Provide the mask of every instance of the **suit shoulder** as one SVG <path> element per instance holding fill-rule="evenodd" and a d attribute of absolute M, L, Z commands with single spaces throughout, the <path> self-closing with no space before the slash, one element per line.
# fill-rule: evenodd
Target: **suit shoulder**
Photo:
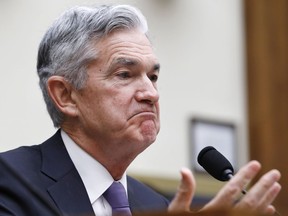
<path fill-rule="evenodd" d="M 35 145 L 36 146 L 25 146 L 21 147 L 1 153 L 0 154 L 0 166 L 2 167 L 0 172 L 4 172 L 5 176 L 9 170 L 20 174 L 24 176 L 34 176 L 34 174 L 39 172 L 41 169 L 41 163 L 42 159 L 41 152 L 39 146 Z M 6 169 L 2 168 L 6 166 Z"/>
<path fill-rule="evenodd" d="M 16 162 L 22 163 L 25 161 L 31 160 L 32 158 L 35 162 L 36 157 L 40 154 L 40 149 L 38 145 L 33 145 L 35 146 L 24 146 L 4 152 L 0 153 L 0 159 L 3 160 L 8 163 L 18 163 Z"/>
<path fill-rule="evenodd" d="M 4 161 L 5 163 L 13 165 L 22 164 L 22 165 L 29 164 L 33 164 L 41 161 L 42 159 L 42 149 L 51 144 L 59 140 L 60 134 L 60 130 L 58 130 L 54 135 L 42 143 L 40 144 L 28 146 L 23 146 L 4 152 L 0 153 L 0 160 Z"/>

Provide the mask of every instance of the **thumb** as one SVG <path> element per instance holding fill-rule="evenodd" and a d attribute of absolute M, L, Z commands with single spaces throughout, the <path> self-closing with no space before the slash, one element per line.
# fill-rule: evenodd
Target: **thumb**
<path fill-rule="evenodd" d="M 195 179 L 190 169 L 186 168 L 182 168 L 180 172 L 181 174 L 181 181 L 175 196 L 171 202 L 168 208 L 168 212 L 178 212 L 189 211 L 193 196 L 194 196 L 196 185 Z"/>

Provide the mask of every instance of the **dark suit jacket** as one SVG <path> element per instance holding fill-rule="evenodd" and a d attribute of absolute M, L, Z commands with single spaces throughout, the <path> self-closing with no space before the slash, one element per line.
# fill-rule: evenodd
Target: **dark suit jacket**
<path fill-rule="evenodd" d="M 56 134 L 42 144 L 28 147 L 23 147 L 0 154 L 0 215 L 15 215 L 19 216 L 23 215 L 32 216 L 59 215 L 71 215 L 79 216 L 94 215 L 85 187 L 79 175 L 66 150 L 60 134 L 60 129 Z M 129 201 L 132 212 L 145 211 L 163 211 L 167 209 L 168 201 L 162 196 L 143 184 L 130 177 L 127 178 Z"/>

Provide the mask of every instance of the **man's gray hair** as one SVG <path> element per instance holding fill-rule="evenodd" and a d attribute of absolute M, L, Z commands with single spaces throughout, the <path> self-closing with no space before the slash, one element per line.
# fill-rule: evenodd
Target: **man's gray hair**
<path fill-rule="evenodd" d="M 55 127 L 59 127 L 64 119 L 63 113 L 58 110 L 49 96 L 47 89 L 47 80 L 54 75 L 62 76 L 77 89 L 83 88 L 87 79 L 87 73 L 86 69 L 89 63 L 97 59 L 97 55 L 98 51 L 95 46 L 99 40 L 112 32 L 116 30 L 129 29 L 137 29 L 147 35 L 148 29 L 147 22 L 145 18 L 139 10 L 129 5 L 112 5 L 110 6 L 104 5 L 97 7 L 75 7 L 70 9 L 65 12 L 53 23 L 44 36 L 39 46 L 38 54 L 37 69 L 39 78 L 39 82 L 48 111 Z"/>

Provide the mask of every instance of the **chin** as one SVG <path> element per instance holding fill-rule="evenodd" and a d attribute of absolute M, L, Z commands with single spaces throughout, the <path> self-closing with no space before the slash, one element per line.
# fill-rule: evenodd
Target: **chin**
<path fill-rule="evenodd" d="M 143 139 L 142 143 L 144 143 L 141 145 L 146 146 L 146 148 L 150 146 L 151 144 L 155 142 L 156 138 L 156 135 L 153 135 L 149 136 L 147 138 L 147 136 Z"/>
<path fill-rule="evenodd" d="M 151 143 L 155 141 L 158 133 L 159 131 L 159 127 L 155 122 L 151 121 L 147 121 L 147 122 L 142 123 L 140 132 L 144 140 L 150 140 Z"/>
<path fill-rule="evenodd" d="M 138 151 L 137 155 L 141 153 L 145 150 L 153 143 L 154 143 L 154 141 L 150 141 L 148 142 L 143 143 L 139 146 L 138 147 Z"/>

